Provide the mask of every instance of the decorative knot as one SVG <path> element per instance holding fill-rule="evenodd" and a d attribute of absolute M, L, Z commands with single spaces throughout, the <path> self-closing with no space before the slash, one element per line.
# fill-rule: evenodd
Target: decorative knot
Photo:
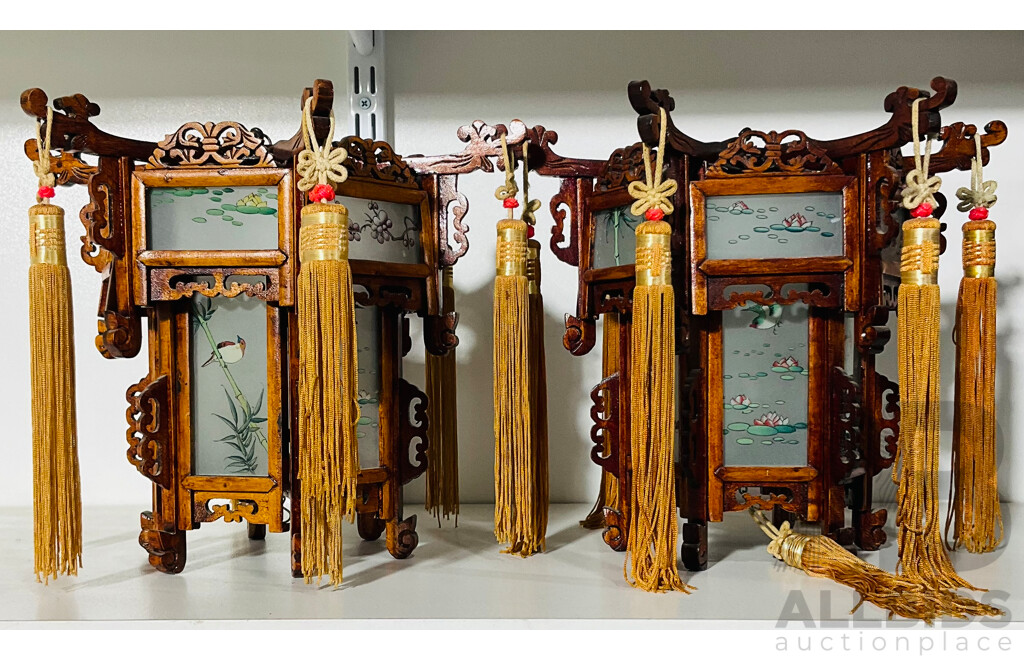
<path fill-rule="evenodd" d="M 644 216 L 648 209 L 659 209 L 666 215 L 672 214 L 674 207 L 671 200 L 678 190 L 677 182 L 673 179 L 668 179 L 659 183 L 649 184 L 644 181 L 634 181 L 630 183 L 627 189 L 630 195 L 636 200 L 632 205 L 630 211 L 632 215 L 640 217 Z"/>
<path fill-rule="evenodd" d="M 335 127 L 333 109 L 330 116 L 328 136 L 321 147 L 317 142 L 312 122 L 311 109 L 312 97 L 307 99 L 303 112 L 302 134 L 305 147 L 296 157 L 296 170 L 300 177 L 297 186 L 301 192 L 305 192 L 318 185 L 342 184 L 348 177 L 348 172 L 342 163 L 347 157 L 347 152 L 343 147 L 331 148 Z"/>
<path fill-rule="evenodd" d="M 922 204 L 929 203 L 933 209 L 937 205 L 934 195 L 941 187 L 941 178 L 937 175 L 926 178 L 925 172 L 915 168 L 906 175 L 906 185 L 902 192 L 903 204 L 905 208 L 912 209 L 916 208 Z"/>
<path fill-rule="evenodd" d="M 957 209 L 962 212 L 966 212 L 973 208 L 990 208 L 997 200 L 996 192 L 997 181 L 984 181 L 979 189 L 973 189 L 966 187 L 960 187 L 956 192 L 957 198 L 961 200 L 957 205 Z"/>

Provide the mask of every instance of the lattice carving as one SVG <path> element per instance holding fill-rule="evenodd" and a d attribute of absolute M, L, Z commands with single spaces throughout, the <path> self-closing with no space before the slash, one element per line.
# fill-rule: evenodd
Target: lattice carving
<path fill-rule="evenodd" d="M 246 522 L 254 524 L 266 524 L 268 521 L 263 509 L 269 505 L 268 497 L 273 496 L 265 493 L 232 493 L 198 492 L 193 494 L 193 518 L 195 522 L 201 523 L 222 520 L 229 523 Z"/>
<path fill-rule="evenodd" d="M 579 266 L 579 254 L 578 233 L 575 226 L 579 220 L 579 185 L 590 185 L 575 178 L 562 178 L 560 184 L 559 191 L 550 199 L 549 208 L 554 224 L 549 245 L 553 254 L 562 262 L 572 266 Z M 567 228 L 569 233 L 568 243 L 565 234 Z"/>
<path fill-rule="evenodd" d="M 428 433 L 429 421 L 426 410 L 427 406 L 427 395 L 414 385 L 403 379 L 399 379 L 399 416 L 398 461 L 397 469 L 401 484 L 408 483 L 425 472 L 427 465 L 426 453 L 428 445 Z M 410 450 L 414 451 L 414 455 L 410 458 Z"/>
<path fill-rule="evenodd" d="M 875 372 L 876 388 L 879 398 L 873 405 L 879 406 L 875 413 L 875 422 L 879 433 L 878 440 L 882 449 L 879 454 L 878 463 L 874 468 L 875 474 L 892 465 L 896 456 L 900 432 L 900 422 L 899 389 L 898 384 L 883 375 Z"/>
<path fill-rule="evenodd" d="M 591 458 L 593 462 L 612 474 L 618 477 L 619 453 L 619 425 L 618 420 L 620 379 L 617 373 L 605 378 L 590 391 L 591 402 L 590 417 L 593 422 L 590 433 L 590 437 L 594 445 L 591 449 Z"/>
<path fill-rule="evenodd" d="M 274 162 L 268 137 L 258 127 L 250 130 L 235 121 L 218 122 L 190 122 L 183 125 L 174 133 L 167 135 L 156 147 L 148 161 L 148 166 L 154 168 L 176 167 L 273 166 Z"/>
<path fill-rule="evenodd" d="M 495 168 L 492 158 L 499 158 L 501 154 L 500 138 L 506 136 L 506 143 L 511 147 L 518 146 L 526 138 L 527 128 L 524 122 L 517 119 L 510 122 L 507 126 L 503 124 L 490 125 L 483 121 L 477 120 L 468 125 L 464 125 L 457 130 L 457 138 L 467 145 L 461 153 L 441 156 L 410 156 L 405 159 L 416 171 L 443 175 L 454 174 L 464 174 L 479 170 L 486 172 L 493 172 Z"/>
<path fill-rule="evenodd" d="M 718 159 L 708 169 L 708 175 L 755 174 L 841 173 L 839 166 L 830 159 L 824 149 L 816 145 L 801 131 L 795 130 L 762 132 L 746 128 L 720 153 Z"/>
<path fill-rule="evenodd" d="M 268 301 L 277 301 L 279 293 L 279 281 L 277 269 L 220 268 L 214 270 L 187 268 L 150 268 L 150 301 L 171 301 L 191 297 L 196 294 L 212 298 L 219 295 L 228 298 L 233 298 L 242 294 Z M 257 282 L 226 282 L 231 278 L 239 276 L 261 276 L 265 281 Z M 190 281 L 186 279 L 197 275 L 210 276 L 215 281 Z"/>
<path fill-rule="evenodd" d="M 763 510 L 770 510 L 776 507 L 792 513 L 800 513 L 806 510 L 807 500 L 807 485 L 803 483 L 749 483 L 729 482 L 724 485 L 723 509 L 727 511 L 743 511 L 753 507 Z M 771 491 L 756 495 L 749 493 L 750 488 L 763 488 Z"/>
<path fill-rule="evenodd" d="M 630 146 L 617 149 L 613 152 L 602 169 L 595 182 L 595 189 L 600 190 L 607 190 L 626 187 L 631 182 L 644 179 L 645 175 L 643 156 L 642 143 L 638 142 Z M 656 149 L 652 149 L 652 163 L 656 155 Z"/>
<path fill-rule="evenodd" d="M 126 395 L 129 405 L 126 415 L 128 426 L 126 437 L 129 446 L 127 452 L 128 461 L 137 468 L 140 473 L 164 488 L 171 488 L 171 470 L 165 469 L 170 463 L 170 404 L 169 377 L 162 375 L 153 380 L 148 376 L 129 388 Z"/>
<path fill-rule="evenodd" d="M 747 278 L 720 277 L 708 278 L 708 304 L 710 308 L 720 310 L 736 308 L 749 302 L 753 302 L 764 305 L 800 302 L 816 307 L 837 308 L 843 305 L 842 294 L 843 288 L 842 277 L 838 275 L 818 275 L 809 280 L 805 277 L 793 276 L 776 276 L 769 280 L 752 282 Z M 744 291 L 731 291 L 726 295 L 726 288 L 740 286 L 757 287 Z"/>
<path fill-rule="evenodd" d="M 832 409 L 833 427 L 838 437 L 838 451 L 835 455 L 838 464 L 840 483 L 847 482 L 854 470 L 863 466 L 864 462 L 862 431 L 862 396 L 861 389 L 857 382 L 841 368 L 836 365 L 831 372 Z"/>
<path fill-rule="evenodd" d="M 393 183 L 413 187 L 417 186 L 416 176 L 412 169 L 400 156 L 395 153 L 391 145 L 386 142 L 352 136 L 348 136 L 334 144 L 347 150 L 348 155 L 344 163 L 351 177 L 365 178 Z"/>

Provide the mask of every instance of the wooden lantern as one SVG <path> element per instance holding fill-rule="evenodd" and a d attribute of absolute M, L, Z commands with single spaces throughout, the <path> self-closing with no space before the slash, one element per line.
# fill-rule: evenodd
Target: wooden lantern
<path fill-rule="evenodd" d="M 149 373 L 128 391 L 128 460 L 153 483 L 153 510 L 142 512 L 140 542 L 155 569 L 173 574 L 184 570 L 187 532 L 205 523 L 246 521 L 250 538 L 262 538 L 267 531 L 292 534 L 292 575 L 301 576 L 299 494 L 296 481 L 298 337 L 294 304 L 298 271 L 298 218 L 303 199 L 296 188 L 295 157 L 302 147 L 301 135 L 274 144 L 263 132 L 232 122 L 189 122 L 157 143 L 110 136 L 90 123 L 100 109 L 81 95 L 56 99 L 53 132 L 61 157 L 54 162 L 61 183 L 88 185 L 91 201 L 81 213 L 86 231 L 81 255 L 104 276 L 97 346 L 106 358 L 132 358 L 141 350 L 141 318 L 148 319 Z M 408 315 L 423 317 L 427 349 L 439 355 L 455 347 L 457 314 L 440 312 L 440 268 L 454 263 L 438 221 L 436 181 L 418 176 L 387 143 L 348 136 L 334 144 L 347 149 L 349 177 L 336 192 L 349 211 L 350 262 L 354 278 L 359 352 L 360 454 L 358 532 L 369 541 L 386 532 L 387 549 L 395 558 L 407 558 L 417 546 L 416 517 L 403 514 L 402 487 L 425 471 L 428 421 L 425 394 L 402 377 L 402 358 L 409 350 Z M 331 82 L 319 80 L 302 97 L 312 96 L 313 127 L 320 141 L 326 136 L 333 93 Z M 31 116 L 46 117 L 47 97 L 35 88 L 22 94 L 22 108 Z M 79 160 L 82 153 L 99 157 L 95 168 Z"/>

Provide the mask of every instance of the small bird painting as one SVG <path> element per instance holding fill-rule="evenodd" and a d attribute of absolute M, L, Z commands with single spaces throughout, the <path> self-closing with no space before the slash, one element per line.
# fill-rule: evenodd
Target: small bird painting
<path fill-rule="evenodd" d="M 241 360 L 245 352 L 246 343 L 244 339 L 237 335 L 237 342 L 225 341 L 218 343 L 217 348 L 223 360 L 227 364 L 233 364 Z M 204 367 L 216 360 L 216 353 L 212 351 L 209 359 L 201 366 Z"/>
<path fill-rule="evenodd" d="M 777 326 L 781 323 L 782 309 L 781 305 L 774 303 L 769 305 L 755 305 L 745 308 L 756 315 L 754 319 L 749 325 L 749 327 L 761 330 L 773 329 L 777 333 Z"/>

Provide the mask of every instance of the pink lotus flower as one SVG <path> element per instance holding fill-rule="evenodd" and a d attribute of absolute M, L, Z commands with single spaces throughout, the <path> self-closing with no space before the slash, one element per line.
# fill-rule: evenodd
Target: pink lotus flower
<path fill-rule="evenodd" d="M 741 394 L 730 400 L 730 405 L 735 406 L 749 406 L 750 400 L 745 395 Z"/>
<path fill-rule="evenodd" d="M 729 210 L 749 210 L 749 207 L 745 203 L 741 201 L 737 201 L 732 204 L 729 208 Z"/>
<path fill-rule="evenodd" d="M 787 227 L 799 227 L 801 228 L 813 225 L 813 221 L 808 219 L 800 213 L 795 213 L 783 220 L 782 224 Z"/>
<path fill-rule="evenodd" d="M 756 426 L 774 427 L 781 426 L 785 426 L 789 424 L 788 418 L 781 417 L 781 416 L 774 412 L 769 412 L 759 418 L 754 420 L 753 425 Z"/>
<path fill-rule="evenodd" d="M 797 360 L 791 356 L 789 357 L 774 361 L 772 365 L 774 367 L 782 367 L 787 368 L 799 366 L 799 364 Z"/>

